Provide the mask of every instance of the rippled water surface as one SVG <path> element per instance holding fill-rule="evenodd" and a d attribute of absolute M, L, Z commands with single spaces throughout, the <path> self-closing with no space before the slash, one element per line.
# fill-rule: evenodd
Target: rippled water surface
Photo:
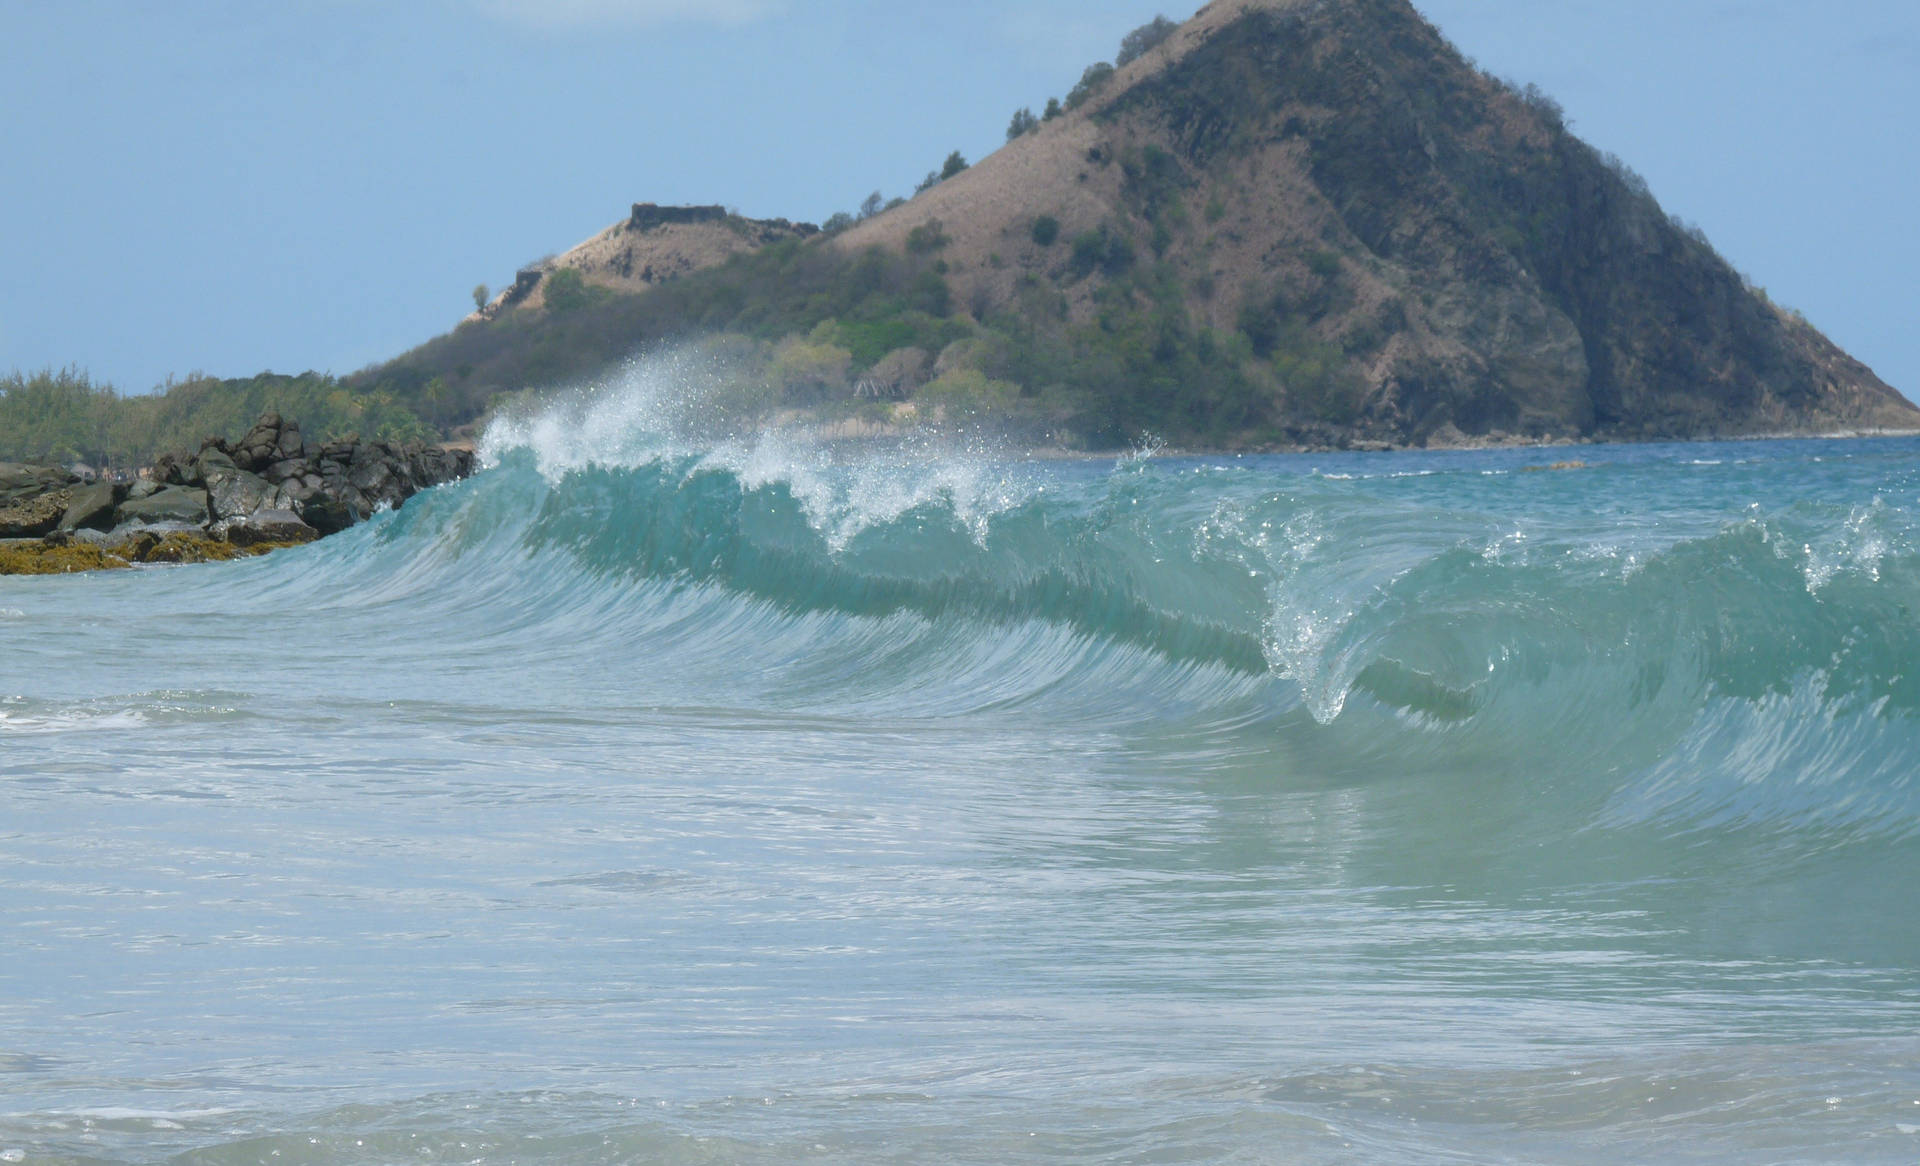
<path fill-rule="evenodd" d="M 0 1160 L 219 1163 L 751 1161 L 1911 1161 L 1920 1156 L 1920 924 L 1913 903 L 1920 754 L 1920 442 L 1795 442 L 1472 453 L 1023 462 L 984 449 L 667 441 L 628 396 L 493 431 L 489 472 L 322 544 L 245 563 L 0 583 Z"/>

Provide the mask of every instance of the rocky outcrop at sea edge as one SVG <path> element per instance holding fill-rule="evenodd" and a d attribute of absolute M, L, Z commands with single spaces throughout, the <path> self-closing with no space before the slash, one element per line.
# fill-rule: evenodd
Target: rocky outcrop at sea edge
<path fill-rule="evenodd" d="M 210 437 L 195 453 L 164 454 L 139 481 L 88 483 L 59 468 L 0 463 L 0 541 L 0 574 L 56 572 L 146 562 L 175 562 L 226 558 L 304 543 L 345 529 L 383 509 L 398 508 L 419 491 L 470 476 L 476 467 L 472 450 L 413 443 L 348 440 L 309 444 L 297 423 L 268 412 L 237 443 Z"/>

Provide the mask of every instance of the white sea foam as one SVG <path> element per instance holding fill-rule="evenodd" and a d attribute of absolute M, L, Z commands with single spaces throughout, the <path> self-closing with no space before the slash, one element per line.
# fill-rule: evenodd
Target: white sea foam
<path fill-rule="evenodd" d="M 75 710 L 44 713 L 22 713 L 0 710 L 0 733 L 37 734 L 83 731 L 127 731 L 143 728 L 148 722 L 138 710 L 124 710 L 110 711 Z"/>
<path fill-rule="evenodd" d="M 1805 557 L 1802 569 L 1809 592 L 1816 595 L 1842 573 L 1857 574 L 1873 581 L 1879 581 L 1882 563 L 1892 549 L 1890 535 L 1883 526 L 1890 513 L 1882 498 L 1875 497 L 1870 505 L 1853 507 L 1845 521 L 1821 537 L 1805 543 L 1801 550 Z"/>
<path fill-rule="evenodd" d="M 1033 496 L 1039 485 L 1031 468 L 1014 469 L 1014 460 L 989 439 L 976 435 L 928 431 L 888 440 L 841 440 L 810 426 L 760 426 L 755 418 L 759 389 L 738 365 L 721 356 L 690 346 L 632 360 L 604 381 L 553 394 L 540 407 L 501 417 L 490 426 L 479 447 L 483 462 L 495 465 L 513 449 L 530 449 L 542 474 L 552 482 L 589 467 L 632 468 L 666 460 L 693 459 L 692 473 L 718 469 L 733 474 L 748 491 L 781 485 L 799 502 L 808 520 L 837 554 L 863 531 L 929 505 L 945 506 L 978 543 L 984 543 L 992 518 Z M 1159 447 L 1145 445 L 1128 458 L 1150 459 Z"/>
<path fill-rule="evenodd" d="M 1309 577 L 1309 567 L 1328 537 L 1315 513 L 1307 510 L 1282 521 L 1256 517 L 1239 502 L 1224 499 L 1195 531 L 1196 556 L 1223 558 L 1236 562 L 1264 584 L 1269 602 L 1261 633 L 1262 651 L 1272 675 L 1295 682 L 1310 714 L 1321 724 L 1330 723 L 1342 713 L 1353 677 L 1335 646 L 1355 614 L 1339 600 L 1337 591 L 1324 587 Z"/>
<path fill-rule="evenodd" d="M 554 480 L 587 467 L 630 467 L 687 452 L 696 433 L 708 433 L 737 410 L 742 378 L 724 359 L 686 347 L 630 360 L 601 380 L 550 393 L 492 421 L 478 446 L 482 463 L 492 466 L 513 449 L 529 449 L 535 456 L 541 473 Z"/>

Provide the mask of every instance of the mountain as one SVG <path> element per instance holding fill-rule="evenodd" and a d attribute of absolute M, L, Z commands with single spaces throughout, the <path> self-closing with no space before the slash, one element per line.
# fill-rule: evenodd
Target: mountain
<path fill-rule="evenodd" d="M 442 414 L 474 415 L 515 390 L 578 377 L 637 348 L 696 337 L 741 365 L 750 411 L 833 417 L 855 412 L 885 427 L 970 415 L 1077 444 L 1114 445 L 1149 431 L 1186 443 L 1236 448 L 1358 443 L 1443 444 L 1468 439 L 1667 438 L 1920 428 L 1920 411 L 1796 314 L 1771 303 L 1693 230 L 1667 216 L 1637 174 L 1573 136 L 1552 99 L 1481 74 L 1404 0 L 1216 0 L 1186 24 L 1139 31 L 1126 64 L 1091 68 L 1057 116 L 1031 119 L 1005 148 L 897 205 L 827 231 L 700 208 L 635 207 L 629 219 L 535 270 L 459 329 L 359 378 L 359 387 L 415 396 L 434 385 Z"/>

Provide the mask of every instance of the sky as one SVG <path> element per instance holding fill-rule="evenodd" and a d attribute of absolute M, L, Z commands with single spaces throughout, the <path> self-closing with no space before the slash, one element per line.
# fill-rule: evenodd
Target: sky
<path fill-rule="evenodd" d="M 75 364 L 129 392 L 147 391 L 171 375 L 354 370 L 396 355 L 459 322 L 476 283 L 502 287 L 522 264 L 567 248 L 624 216 L 633 201 L 720 203 L 754 216 L 820 221 L 876 190 L 903 195 L 954 148 L 974 160 L 1000 146 L 1012 110 L 1065 93 L 1088 62 L 1110 58 L 1124 33 L 1160 12 L 1184 20 L 1195 0 L 975 0 L 969 4 L 814 0 L 0 0 L 0 371 Z M 1462 51 L 1496 74 L 1538 84 L 1561 101 L 1576 132 L 1640 170 L 1668 210 L 1700 225 L 1731 262 L 1911 396 L 1920 396 L 1920 133 L 1920 3 L 1898 0 L 1414 0 Z"/>

